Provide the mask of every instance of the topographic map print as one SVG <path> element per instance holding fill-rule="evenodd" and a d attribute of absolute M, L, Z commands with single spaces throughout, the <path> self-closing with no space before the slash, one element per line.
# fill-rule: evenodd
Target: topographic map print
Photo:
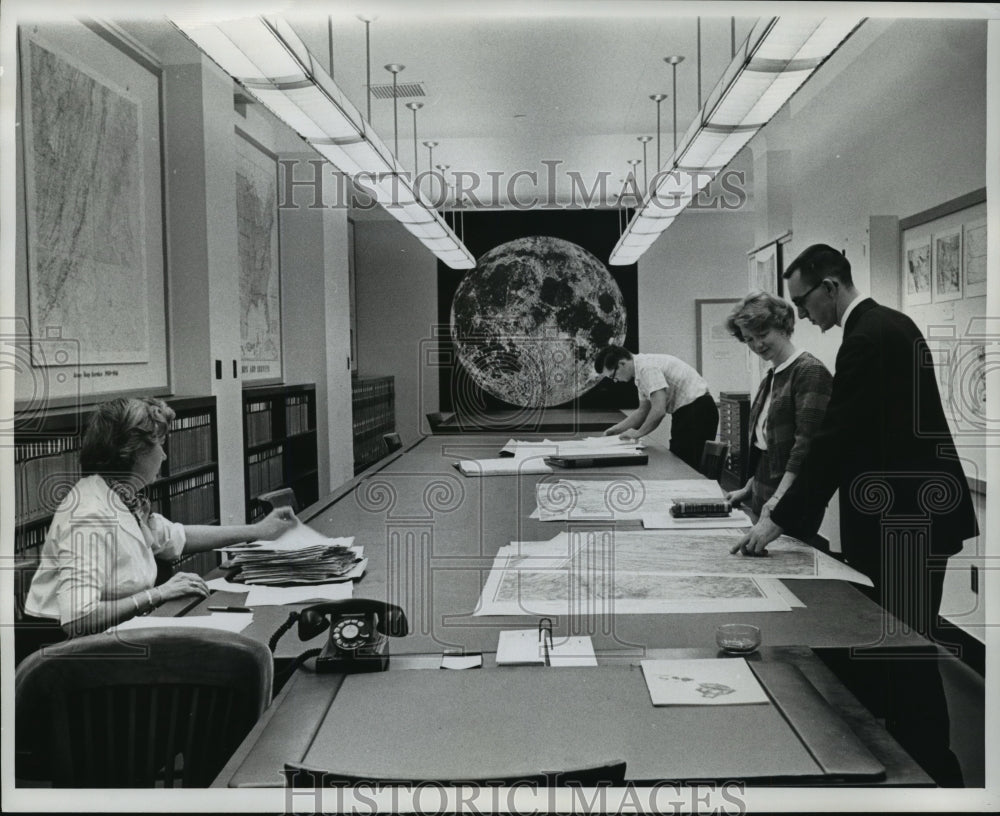
<path fill-rule="evenodd" d="M 35 39 L 26 36 L 22 42 L 27 51 L 24 88 L 26 124 L 26 189 L 28 201 L 29 309 L 33 335 L 47 338 L 60 337 L 78 345 L 80 363 L 143 363 L 149 361 L 149 317 L 143 177 L 140 155 L 143 138 L 139 105 L 124 89 L 112 89 Z"/>
<path fill-rule="evenodd" d="M 240 283 L 240 321 L 244 380 L 279 377 L 281 373 L 281 328 L 277 225 L 276 174 L 274 161 L 244 139 L 237 137 L 237 210 Z"/>
<path fill-rule="evenodd" d="M 718 484 L 707 479 L 647 480 L 624 475 L 614 480 L 582 480 L 560 479 L 540 482 L 536 485 L 537 517 L 544 521 L 573 520 L 641 520 L 643 513 L 666 510 L 675 498 L 721 499 L 722 491 Z"/>

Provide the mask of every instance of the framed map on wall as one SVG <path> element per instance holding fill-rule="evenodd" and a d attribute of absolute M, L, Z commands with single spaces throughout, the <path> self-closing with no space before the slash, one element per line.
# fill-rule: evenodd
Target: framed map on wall
<path fill-rule="evenodd" d="M 241 377 L 244 382 L 280 382 L 282 378 L 282 319 L 281 312 L 276 157 L 246 133 L 236 128 L 236 192 L 238 239 L 241 356 Z"/>
<path fill-rule="evenodd" d="M 27 330 L 14 391 L 19 405 L 36 400 L 41 389 L 50 405 L 124 392 L 164 393 L 169 390 L 168 349 L 165 308 L 161 126 L 160 118 L 161 74 L 159 67 L 121 32 L 97 25 L 73 22 L 20 28 L 21 154 L 24 163 L 23 212 L 18 211 L 18 231 L 26 239 L 17 259 L 16 313 Z"/>

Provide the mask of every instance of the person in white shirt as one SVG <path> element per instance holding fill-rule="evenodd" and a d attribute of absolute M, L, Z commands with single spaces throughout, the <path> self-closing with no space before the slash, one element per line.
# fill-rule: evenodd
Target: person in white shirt
<path fill-rule="evenodd" d="M 80 459 L 83 476 L 63 498 L 51 522 L 25 604 L 27 622 L 59 623 L 68 636 L 97 633 L 142 613 L 146 613 L 168 599 L 191 595 L 206 597 L 209 591 L 203 577 L 181 571 L 159 586 L 154 586 L 157 574 L 156 558 L 174 559 L 183 553 L 198 552 L 245 541 L 273 540 L 298 523 L 290 508 L 277 508 L 256 524 L 221 526 L 177 524 L 152 511 L 142 488 L 155 480 L 166 457 L 163 447 L 174 411 L 162 401 L 154 398 L 117 398 L 96 407 L 82 440 Z"/>
<path fill-rule="evenodd" d="M 719 419 L 718 408 L 706 382 L 695 369 L 678 358 L 667 354 L 633 354 L 621 346 L 611 345 L 600 350 L 595 361 L 595 370 L 615 383 L 634 380 L 639 394 L 639 407 L 620 422 L 604 431 L 604 435 L 618 435 L 623 439 L 637 439 L 650 433 L 659 426 L 667 414 L 671 415 L 671 435 L 669 447 L 673 453 L 697 471 L 699 466 L 705 442 L 716 439 Z"/>

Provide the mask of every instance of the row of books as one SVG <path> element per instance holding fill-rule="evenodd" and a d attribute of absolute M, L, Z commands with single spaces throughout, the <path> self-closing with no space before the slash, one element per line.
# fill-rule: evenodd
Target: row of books
<path fill-rule="evenodd" d="M 285 402 L 286 434 L 291 435 L 302 433 L 311 429 L 309 418 L 309 395 L 287 395 Z"/>
<path fill-rule="evenodd" d="M 254 496 L 281 487 L 283 483 L 283 445 L 279 445 L 275 448 L 249 454 L 247 458 L 248 485 L 249 495 Z"/>
<path fill-rule="evenodd" d="M 353 397 L 352 401 L 353 419 L 352 426 L 354 445 L 355 472 L 377 461 L 385 455 L 386 449 L 382 436 L 395 430 L 394 380 L 390 377 L 365 380 L 358 379 L 353 382 Z"/>
<path fill-rule="evenodd" d="M 265 400 L 247 403 L 245 416 L 247 445 L 251 447 L 268 443 L 272 438 L 272 405 L 270 401 Z"/>
<path fill-rule="evenodd" d="M 214 522 L 216 517 L 215 486 L 215 472 L 206 472 L 173 482 L 168 485 L 169 505 L 169 514 L 172 521 L 180 521 L 193 524 Z"/>
<path fill-rule="evenodd" d="M 52 439 L 23 443 L 15 445 L 15 524 L 21 525 L 53 513 L 67 490 L 80 478 L 79 452 L 80 442 L 79 437 L 58 437 Z"/>
<path fill-rule="evenodd" d="M 168 452 L 167 466 L 171 472 L 179 472 L 184 470 L 209 464 L 213 461 L 211 415 L 206 414 L 176 418 L 171 424 L 171 429 L 168 439 Z"/>
<path fill-rule="evenodd" d="M 207 523 L 216 519 L 214 484 L 215 486 L 215 472 L 206 472 L 168 483 L 162 482 L 151 485 L 145 489 L 152 512 L 168 516 L 171 520 L 186 523 Z M 21 555 L 40 548 L 44 542 L 48 529 L 47 522 L 18 529 L 15 534 L 15 553 Z M 38 520 L 45 520 L 50 513 L 36 514 Z M 75 484 L 75 480 L 66 483 L 66 488 Z"/>

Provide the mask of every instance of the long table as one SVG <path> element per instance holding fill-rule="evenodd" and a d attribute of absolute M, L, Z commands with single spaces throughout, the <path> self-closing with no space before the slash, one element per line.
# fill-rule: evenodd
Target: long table
<path fill-rule="evenodd" d="M 611 524 L 544 522 L 528 517 L 535 508 L 535 486 L 541 479 L 638 477 L 644 479 L 700 479 L 699 474 L 660 446 L 648 445 L 649 465 L 627 469 L 602 468 L 542 475 L 466 478 L 452 467 L 456 459 L 494 457 L 510 437 L 494 435 L 429 436 L 328 504 L 319 503 L 308 511 L 310 526 L 328 536 L 353 535 L 369 559 L 367 575 L 355 586 L 354 596 L 389 601 L 405 609 L 412 634 L 391 644 L 393 653 L 424 653 L 445 648 L 487 652 L 495 650 L 499 630 L 529 626 L 536 620 L 522 616 L 473 617 L 497 550 L 513 541 L 543 541 L 569 529 L 608 528 L 639 531 L 639 521 L 622 521 Z M 924 638 L 903 631 L 881 608 L 844 581 L 813 579 L 786 581 L 805 607 L 786 612 L 741 613 L 738 620 L 759 626 L 765 645 L 807 645 L 818 648 L 925 648 Z M 650 648 L 703 647 L 713 644 L 716 626 L 734 619 L 732 614 L 706 613 L 669 615 L 626 614 L 601 616 L 562 616 L 554 619 L 554 635 L 590 634 L 598 651 L 617 651 L 627 660 Z M 259 607 L 246 633 L 265 642 L 288 615 L 281 607 Z M 316 642 L 301 644 L 291 632 L 278 644 L 278 658 L 292 657 Z M 239 605 L 245 596 L 239 593 L 217 593 L 210 603 Z M 193 607 L 197 614 L 207 603 Z"/>
<path fill-rule="evenodd" d="M 629 779 L 696 777 L 699 760 L 714 756 L 713 775 L 772 781 L 844 780 L 817 761 L 809 723 L 831 716 L 821 735 L 845 720 L 884 772 L 860 774 L 866 783 L 920 785 L 931 781 L 806 648 L 921 649 L 929 645 L 920 636 L 902 631 L 881 609 L 844 581 L 812 579 L 786 582 L 807 606 L 787 612 L 650 615 L 564 615 L 554 620 L 554 635 L 590 634 L 601 665 L 594 669 L 514 669 L 492 666 L 499 631 L 534 627 L 538 618 L 519 616 L 472 616 L 497 549 L 513 541 L 547 540 L 577 523 L 539 521 L 528 517 L 535 506 L 535 485 L 550 475 L 465 478 L 452 467 L 456 459 L 495 457 L 508 435 L 430 436 L 305 514 L 314 529 L 331 536 L 353 535 L 369 559 L 368 572 L 353 593 L 401 605 L 410 621 L 410 635 L 390 640 L 391 670 L 381 678 L 314 674 L 308 663 L 295 675 L 215 783 L 222 786 L 281 786 L 280 766 L 287 760 L 342 767 L 355 748 L 378 760 L 369 772 L 393 776 L 493 772 L 474 751 L 426 752 L 432 721 L 401 723 L 391 750 L 379 751 L 377 740 L 387 738 L 377 727 L 342 754 L 326 749 L 338 743 L 328 735 L 361 725 L 350 718 L 368 693 L 371 712 L 383 711 L 378 700 L 396 689 L 391 719 L 399 721 L 408 705 L 416 713 L 431 701 L 418 699 L 418 688 L 465 709 L 465 717 L 447 719 L 451 731 L 462 721 L 470 731 L 495 730 L 512 746 L 531 718 L 512 717 L 511 700 L 530 698 L 553 716 L 548 737 L 531 743 L 538 756 L 554 761 L 579 737 L 607 734 L 594 748 L 597 755 L 626 752 L 621 722 L 651 723 L 629 752 Z M 676 709 L 653 709 L 636 668 L 641 658 L 666 655 L 715 656 L 714 635 L 717 624 L 734 620 L 754 623 L 762 629 L 764 663 L 776 665 L 764 685 L 776 707 L 780 692 L 800 702 L 765 715 L 746 706 L 727 707 L 733 723 L 788 745 L 782 761 L 747 760 L 715 715 L 684 714 L 712 726 L 698 752 L 657 752 L 657 724 L 677 723 Z M 624 478 L 663 479 L 695 478 L 699 475 L 659 446 L 650 445 L 648 465 L 619 472 Z M 434 666 L 445 648 L 485 653 L 485 669 L 460 673 L 464 679 L 438 680 L 451 672 L 406 672 L 410 666 Z M 266 642 L 289 615 L 284 607 L 257 607 L 252 625 L 243 633 Z M 583 681 L 589 681 L 594 699 L 605 699 L 583 731 L 571 724 L 580 719 L 572 704 Z M 325 635 L 304 644 L 291 631 L 280 641 L 275 657 L 287 659 L 325 642 Z M 239 604 L 242 593 L 218 593 L 186 611 L 197 615 L 209 603 Z M 614 478 L 614 470 L 567 471 L 568 478 Z M 638 521 L 612 523 L 615 530 L 641 529 Z M 790 680 L 780 666 L 797 667 Z M 416 756 L 433 758 L 430 764 L 410 761 Z M 840 759 L 852 757 L 852 749 L 842 749 Z"/>

